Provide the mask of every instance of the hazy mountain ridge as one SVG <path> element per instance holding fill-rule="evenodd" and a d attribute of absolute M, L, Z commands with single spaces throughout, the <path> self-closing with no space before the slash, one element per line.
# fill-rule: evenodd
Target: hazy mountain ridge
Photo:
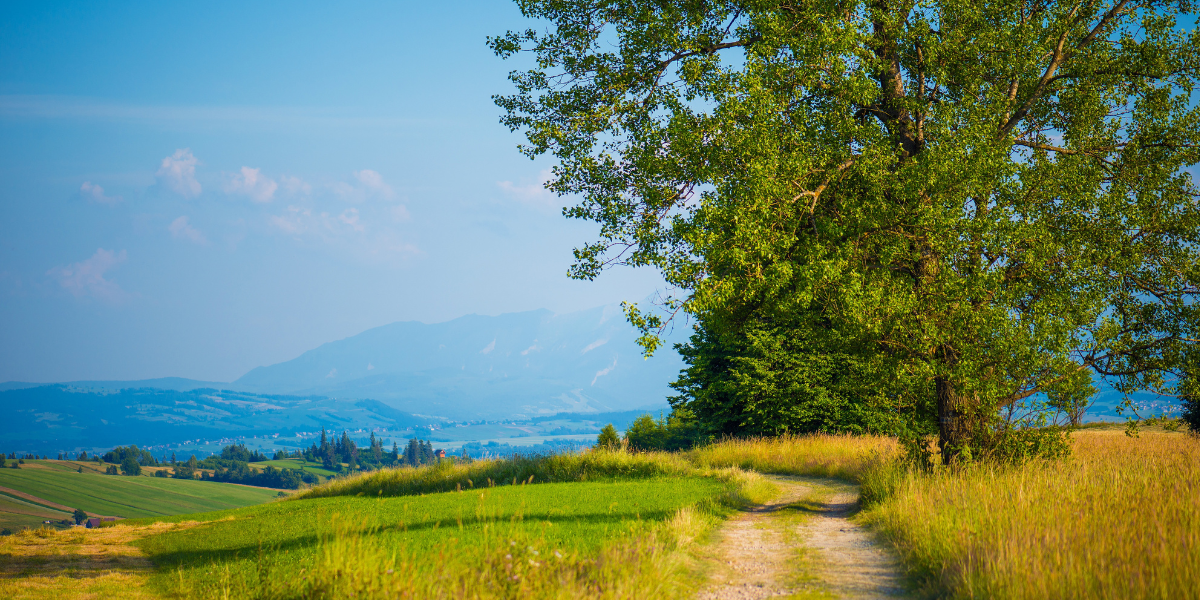
<path fill-rule="evenodd" d="M 188 439 L 214 439 L 229 436 L 270 434 L 302 431 L 381 428 L 400 429 L 427 424 L 431 420 L 404 413 L 374 400 L 341 400 L 318 396 L 265 395 L 206 388 L 184 391 L 140 388 L 117 391 L 59 385 L 0 391 L 0 405 L 10 408 L 7 419 L 0 421 L 0 438 L 6 447 L 61 449 L 99 447 L 135 443 L 146 445 L 178 442 Z"/>
<path fill-rule="evenodd" d="M 557 316 L 546 309 L 491 317 L 472 315 L 437 324 L 401 322 L 375 328 L 345 339 L 327 343 L 290 361 L 251 370 L 232 384 L 235 389 L 376 399 L 408 412 L 457 418 L 502 418 L 570 412 L 590 413 L 665 406 L 671 383 L 677 376 L 683 362 L 669 346 L 645 361 L 634 341 L 637 334 L 623 318 L 616 304 Z"/>

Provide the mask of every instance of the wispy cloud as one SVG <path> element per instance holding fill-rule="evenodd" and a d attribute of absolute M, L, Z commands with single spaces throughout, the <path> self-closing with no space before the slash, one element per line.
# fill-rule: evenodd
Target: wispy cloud
<path fill-rule="evenodd" d="M 174 238 L 186 240 L 203 245 L 209 242 L 202 232 L 191 226 L 188 216 L 179 216 L 168 226 L 168 230 Z"/>
<path fill-rule="evenodd" d="M 200 183 L 195 179 L 195 167 L 198 162 L 189 149 L 177 149 L 173 155 L 162 159 L 161 165 L 156 174 L 160 182 L 173 191 L 187 198 L 198 196 L 202 190 Z"/>
<path fill-rule="evenodd" d="M 605 376 L 609 374 L 616 368 L 617 364 L 617 359 L 618 358 L 614 357 L 613 363 L 609 366 L 596 372 L 596 373 L 591 383 L 592 386 L 594 386 L 596 382 L 600 377 Z"/>
<path fill-rule="evenodd" d="M 368 169 L 354 172 L 355 177 L 366 189 L 390 199 L 394 195 L 392 188 L 384 182 L 383 178 L 378 172 Z"/>
<path fill-rule="evenodd" d="M 261 174 L 261 169 L 243 166 L 239 173 L 228 175 L 224 187 L 225 192 L 231 194 L 245 195 L 257 202 L 270 202 L 279 186 L 274 180 Z"/>
<path fill-rule="evenodd" d="M 522 203 L 544 210 L 559 208 L 561 202 L 559 196 L 555 193 L 545 188 L 546 184 L 551 181 L 553 177 L 550 168 L 541 171 L 537 182 L 528 184 L 516 184 L 510 181 L 501 181 L 497 182 L 498 187 L 508 195 Z"/>
<path fill-rule="evenodd" d="M 395 195 L 391 186 L 385 182 L 381 173 L 368 169 L 353 172 L 354 182 L 338 182 L 331 187 L 332 191 L 343 201 L 352 202 L 363 202 L 369 199 L 375 199 L 392 200 Z"/>
<path fill-rule="evenodd" d="M 355 208 L 348 208 L 339 217 L 340 221 L 349 226 L 356 231 L 363 231 L 364 229 L 363 225 L 359 222 L 359 211 Z"/>
<path fill-rule="evenodd" d="M 47 275 L 56 280 L 62 288 L 78 298 L 89 296 L 109 302 L 116 303 L 128 298 L 129 294 L 116 283 L 104 277 L 105 273 L 126 260 L 127 254 L 124 249 L 118 253 L 100 248 L 90 258 L 70 265 L 57 267 L 48 271 Z"/>
<path fill-rule="evenodd" d="M 582 349 L 581 353 L 586 353 L 603 345 L 610 341 L 606 338 L 598 340 L 591 343 Z"/>
<path fill-rule="evenodd" d="M 122 201 L 122 197 L 118 196 L 113 197 L 105 195 L 103 188 L 99 185 L 86 181 L 81 185 L 80 194 L 89 201 L 109 205 L 113 205 Z"/>
<path fill-rule="evenodd" d="M 312 189 L 312 185 L 297 177 L 284 175 L 280 179 L 280 183 L 285 193 L 293 195 L 303 194 L 306 195 L 311 193 Z"/>

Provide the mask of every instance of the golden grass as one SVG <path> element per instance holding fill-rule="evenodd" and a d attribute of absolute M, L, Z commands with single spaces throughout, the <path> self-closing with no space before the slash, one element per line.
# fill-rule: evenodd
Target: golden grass
<path fill-rule="evenodd" d="M 627 479 L 686 475 L 695 470 L 684 458 L 676 454 L 661 452 L 631 454 L 619 451 L 592 451 L 581 453 L 485 460 L 463 463 L 447 460 L 430 467 L 385 469 L 334 480 L 290 496 L 290 500 L 351 495 L 382 496 L 386 497 L 444 492 L 467 489 L 527 483 L 551 483 L 598 480 L 617 478 Z"/>
<path fill-rule="evenodd" d="M 829 477 L 857 481 L 870 465 L 893 460 L 900 452 L 900 447 L 894 438 L 878 436 L 864 436 L 813 434 L 800 436 L 785 436 L 774 438 L 729 439 L 720 443 L 693 450 L 686 454 L 692 462 L 701 467 L 719 467 L 732 466 L 764 473 Z"/>
<path fill-rule="evenodd" d="M 1200 594 L 1200 441 L 1181 434 L 1144 434 L 1135 440 L 1117 432 L 1081 432 L 1073 435 L 1073 455 L 1066 460 L 1028 463 L 1019 467 L 976 466 L 956 471 L 944 470 L 928 474 L 905 473 L 896 478 L 891 495 L 867 510 L 864 519 L 892 539 L 920 588 L 928 594 L 956 598 L 1184 598 Z"/>
<path fill-rule="evenodd" d="M 191 522 L 180 524 L 157 524 L 135 527 L 120 525 L 91 530 L 76 528 L 67 530 L 31 529 L 0 538 L 0 597 L 17 599 L 32 598 L 53 598 L 57 600 L 81 600 L 93 598 L 151 598 L 158 597 L 146 588 L 153 566 L 131 542 L 164 530 L 192 526 Z"/>

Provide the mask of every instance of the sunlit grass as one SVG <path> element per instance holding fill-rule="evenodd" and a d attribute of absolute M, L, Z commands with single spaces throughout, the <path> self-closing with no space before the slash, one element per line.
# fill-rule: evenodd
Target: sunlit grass
<path fill-rule="evenodd" d="M 865 436 L 814 434 L 771 438 L 731 439 L 690 451 L 687 456 L 694 463 L 703 467 L 725 467 L 732 466 L 764 473 L 829 477 L 857 481 L 870 465 L 883 461 L 890 461 L 899 455 L 900 449 L 894 438 L 879 436 Z"/>
<path fill-rule="evenodd" d="M 632 454 L 622 452 L 596 451 L 573 454 L 544 455 L 475 461 L 461 464 L 449 459 L 431 467 L 386 469 L 335 480 L 295 495 L 295 500 L 348 495 L 395 496 L 422 494 L 530 483 L 536 484 L 621 479 L 639 479 L 693 474 L 695 468 L 680 455 L 660 452 Z"/>
<path fill-rule="evenodd" d="M 893 541 L 919 586 L 932 595 L 966 598 L 1192 598 L 1200 588 L 1200 441 L 1180 434 L 1145 434 L 1135 439 L 1119 433 L 1075 433 L 1072 456 L 1064 460 L 1028 463 L 1019 467 L 981 466 L 930 473 L 878 473 L 893 480 L 891 494 L 865 512 L 864 519 Z"/>
<path fill-rule="evenodd" d="M 319 486 L 297 499 L 257 507 L 189 517 L 210 521 L 193 529 L 151 537 L 138 543 L 161 570 L 154 587 L 176 597 L 202 598 L 242 597 L 257 598 L 671 598 L 688 596 L 695 584 L 680 550 L 701 539 L 733 509 L 747 503 L 763 501 L 777 490 L 762 477 L 735 469 L 696 469 L 677 456 L 598 452 L 570 456 L 521 459 L 376 472 Z M 568 483 L 538 483 L 558 479 Z"/>

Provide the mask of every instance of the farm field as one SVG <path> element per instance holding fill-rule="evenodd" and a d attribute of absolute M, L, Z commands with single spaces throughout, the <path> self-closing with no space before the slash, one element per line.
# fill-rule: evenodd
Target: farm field
<path fill-rule="evenodd" d="M 286 468 L 306 471 L 324 477 L 334 476 L 334 472 L 323 468 L 322 464 L 317 462 L 310 462 L 300 458 L 294 458 L 292 459 L 272 460 L 249 463 L 249 467 L 261 470 L 267 466 L 272 466 L 278 469 L 282 469 Z"/>
<path fill-rule="evenodd" d="M 29 494 L 53 503 L 83 510 L 91 514 L 131 518 L 154 516 L 162 516 L 236 508 L 267 502 L 277 497 L 278 491 L 222 483 L 140 476 L 136 477 L 102 475 L 90 472 L 79 473 L 54 461 L 28 461 L 19 469 L 0 469 L 0 486 Z"/>

